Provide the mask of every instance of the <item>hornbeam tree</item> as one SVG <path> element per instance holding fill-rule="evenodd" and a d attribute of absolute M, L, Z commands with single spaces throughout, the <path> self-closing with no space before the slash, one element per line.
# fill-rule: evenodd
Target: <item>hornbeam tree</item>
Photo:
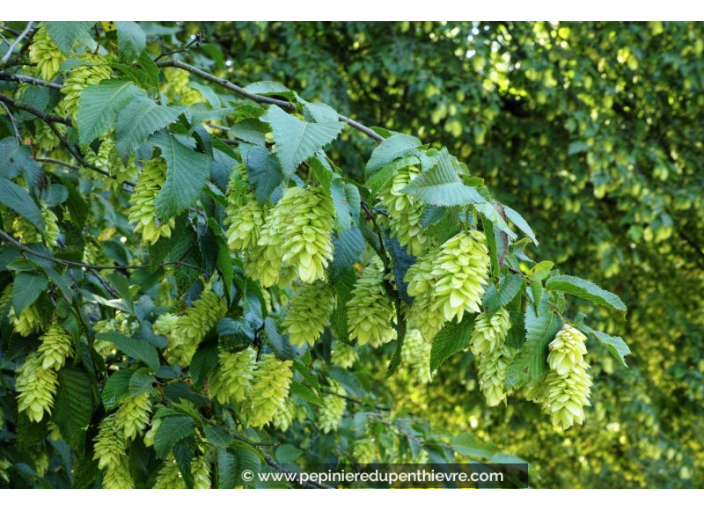
<path fill-rule="evenodd" d="M 630 351 L 622 339 L 590 327 L 588 316 L 567 314 L 568 300 L 584 299 L 625 317 L 626 305 L 615 295 L 577 276 L 567 275 L 537 254 L 538 241 L 527 221 L 509 205 L 493 198 L 481 175 L 445 149 L 430 146 L 412 136 L 362 124 L 273 81 L 235 85 L 222 69 L 210 72 L 186 62 L 203 41 L 201 33 L 175 49 L 167 28 L 162 31 L 132 22 L 30 22 L 7 25 L 0 74 L 0 327 L 2 331 L 0 377 L 0 483 L 11 487 L 220 488 L 267 485 L 241 478 L 241 471 L 304 469 L 326 461 L 356 467 L 373 462 L 408 463 L 491 460 L 497 447 L 470 434 L 448 434 L 419 408 L 397 406 L 402 384 L 433 386 L 433 377 L 452 355 L 472 351 L 480 385 L 487 406 L 510 405 L 519 398 L 536 403 L 556 432 L 584 423 L 592 379 L 586 357 L 589 345 L 602 344 L 623 364 Z M 324 150 L 346 130 L 375 141 L 364 171 L 341 168 Z M 306 481 L 304 487 L 328 487 Z"/>

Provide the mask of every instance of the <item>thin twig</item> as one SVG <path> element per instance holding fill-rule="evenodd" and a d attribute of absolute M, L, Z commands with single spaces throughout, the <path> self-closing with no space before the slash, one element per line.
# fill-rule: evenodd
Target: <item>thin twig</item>
<path fill-rule="evenodd" d="M 2 59 L 2 63 L 5 64 L 9 59 L 17 45 L 21 42 L 24 37 L 31 31 L 34 21 L 28 21 L 27 25 L 23 31 L 18 37 L 12 44 L 5 55 Z"/>
<path fill-rule="evenodd" d="M 66 118 L 45 113 L 21 101 L 0 93 L 0 102 L 10 104 L 16 108 L 24 110 L 49 123 L 51 122 L 63 124 L 68 126 L 72 126 L 71 120 Z"/>
<path fill-rule="evenodd" d="M 191 41 L 181 48 L 167 52 L 163 52 L 153 60 L 157 62 L 164 57 L 189 50 L 192 45 L 196 44 L 198 46 L 205 41 L 205 34 L 203 31 L 199 31 L 194 37 Z"/>
<path fill-rule="evenodd" d="M 150 264 L 134 265 L 93 265 L 82 262 L 71 261 L 47 255 L 33 250 L 15 239 L 6 232 L 0 229 L 0 238 L 18 248 L 21 252 L 26 253 L 39 258 L 67 266 L 84 268 L 90 270 L 119 270 L 136 269 L 151 268 Z M 170 261 L 159 264 L 160 266 L 181 265 L 197 270 L 201 270 L 201 268 L 192 265 L 181 261 Z"/>
<path fill-rule="evenodd" d="M 293 473 L 289 471 L 284 468 L 279 464 L 268 454 L 264 453 L 264 457 L 267 464 L 276 470 L 282 473 L 293 474 L 295 483 L 304 488 L 317 489 L 335 489 L 331 486 L 318 481 L 310 480 L 302 483 L 299 479 L 298 473 Z"/>
<path fill-rule="evenodd" d="M 4 103 L 0 103 L 7 114 L 10 120 L 13 129 L 15 134 L 16 139 L 19 145 L 23 144 L 22 143 L 22 139 L 14 117 L 8 106 Z"/>
<path fill-rule="evenodd" d="M 39 86 L 51 88 L 57 90 L 61 90 L 62 86 L 61 84 L 48 82 L 44 80 L 30 76 L 18 74 L 14 74 L 5 72 L 0 72 L 0 81 L 12 81 L 20 83 L 26 83 Z"/>
<path fill-rule="evenodd" d="M 5 25 L 0 25 L 0 30 L 6 31 L 16 36 L 18 36 L 22 33 L 18 30 L 16 30 L 9 27 Z"/>
<path fill-rule="evenodd" d="M 225 79 L 218 77 L 178 60 L 171 60 L 157 63 L 158 67 L 174 67 L 182 69 L 211 82 L 216 83 L 228 90 L 258 103 L 267 104 L 272 104 L 291 111 L 296 111 L 296 105 L 288 101 L 251 93 L 239 86 Z M 363 133 L 378 142 L 384 141 L 384 138 L 369 128 L 360 123 L 342 115 L 338 115 L 338 120 L 347 124 Z"/>

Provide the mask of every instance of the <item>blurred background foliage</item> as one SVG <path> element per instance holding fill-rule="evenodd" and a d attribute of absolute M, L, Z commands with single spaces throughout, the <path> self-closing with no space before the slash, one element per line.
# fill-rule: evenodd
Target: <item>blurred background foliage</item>
<path fill-rule="evenodd" d="M 577 274 L 619 294 L 630 308 L 627 322 L 604 315 L 599 328 L 624 337 L 631 347 L 630 370 L 617 366 L 603 349 L 590 345 L 596 385 L 586 425 L 558 434 L 535 406 L 515 400 L 506 408 L 488 409 L 477 388 L 471 353 L 456 357 L 439 370 L 432 384 L 408 391 L 402 375 L 397 378 L 408 409 L 453 432 L 469 430 L 534 463 L 539 475 L 536 485 L 554 487 L 701 487 L 704 483 L 704 322 L 702 311 L 704 292 L 704 176 L 702 118 L 704 111 L 704 27 L 695 23 L 525 23 L 493 22 L 303 23 L 190 23 L 174 25 L 174 47 L 203 30 L 206 42 L 188 58 L 240 84 L 263 80 L 280 81 L 309 100 L 320 100 L 366 124 L 415 135 L 426 143 L 447 147 L 493 188 L 499 200 L 522 212 L 543 242 L 539 257 L 559 262 L 565 272 Z M 347 173 L 361 177 L 372 143 L 348 131 L 330 153 Z M 145 30 L 168 30 L 166 25 L 144 25 Z"/>

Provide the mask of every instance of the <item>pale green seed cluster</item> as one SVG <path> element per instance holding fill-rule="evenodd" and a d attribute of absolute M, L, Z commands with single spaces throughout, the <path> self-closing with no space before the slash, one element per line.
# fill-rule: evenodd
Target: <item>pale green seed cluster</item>
<path fill-rule="evenodd" d="M 396 332 L 392 326 L 392 321 L 395 315 L 395 307 L 392 299 L 387 293 L 384 282 L 385 274 L 383 262 L 378 256 L 374 256 L 370 261 L 355 284 L 352 293 L 352 297 L 347 303 L 348 330 L 351 339 L 356 339 L 361 346 L 370 343 L 376 347 L 388 342 L 396 337 Z"/>
<path fill-rule="evenodd" d="M 407 272 L 404 281 L 409 284 L 407 289 L 408 295 L 414 297 L 412 306 L 406 315 L 412 322 L 414 327 L 418 329 L 426 340 L 432 340 L 436 334 L 442 327 L 445 320 L 444 315 L 433 310 L 433 306 L 435 302 L 435 297 L 432 272 L 434 267 L 434 262 L 441 248 L 437 247 L 420 256 Z"/>
<path fill-rule="evenodd" d="M 378 192 L 379 201 L 387 208 L 389 216 L 389 224 L 392 236 L 397 238 L 400 244 L 412 255 L 419 255 L 425 250 L 425 236 L 422 232 L 421 219 L 424 207 L 422 201 L 401 191 L 421 172 L 415 167 L 406 167 L 398 171 Z"/>
<path fill-rule="evenodd" d="M 53 324 L 41 337 L 41 342 L 38 351 L 42 358 L 42 368 L 47 369 L 60 370 L 64 365 L 67 358 L 73 355 L 73 341 L 69 333 L 62 327 L 57 324 Z"/>
<path fill-rule="evenodd" d="M 589 398 L 591 391 L 592 380 L 588 372 L 589 366 L 584 359 L 586 352 L 585 342 L 586 338 L 580 331 L 566 323 L 550 344 L 550 353 L 548 357 L 548 363 L 551 369 L 544 382 L 543 407 L 546 412 L 552 415 L 552 422 L 554 426 L 560 425 L 564 429 L 571 427 L 574 423 L 583 424 L 585 417 L 583 407 L 590 405 Z"/>
<path fill-rule="evenodd" d="M 171 455 L 169 457 L 160 469 L 153 487 L 155 489 L 186 489 L 187 487 L 179 468 L 175 460 Z"/>
<path fill-rule="evenodd" d="M 474 329 L 470 341 L 470 348 L 475 356 L 485 355 L 494 351 L 499 345 L 503 343 L 510 325 L 510 315 L 508 311 L 502 308 L 496 312 L 493 316 L 489 317 L 485 313 L 481 313 L 475 318 Z"/>
<path fill-rule="evenodd" d="M 379 452 L 377 444 L 374 438 L 371 434 L 367 433 L 363 439 L 359 440 L 354 443 L 354 457 L 360 465 L 371 464 L 379 460 Z"/>
<path fill-rule="evenodd" d="M 514 352 L 505 342 L 506 335 L 510 326 L 510 313 L 504 309 L 500 309 L 489 319 L 485 313 L 479 314 L 476 319 L 473 333 L 470 339 L 470 347 L 477 359 L 479 378 L 479 385 L 485 397 L 488 406 L 492 407 L 506 402 L 507 394 L 504 390 L 508 368 Z"/>
<path fill-rule="evenodd" d="M 121 401 L 120 406 L 115 414 L 118 424 L 122 428 L 125 439 L 132 440 L 145 429 L 150 420 L 151 408 L 151 402 L 149 393 L 144 392 L 135 396 L 130 396 L 126 397 Z"/>
<path fill-rule="evenodd" d="M 232 352 L 221 350 L 218 355 L 218 366 L 209 378 L 209 394 L 223 404 L 238 402 L 242 402 L 252 393 L 252 382 L 254 378 L 256 366 L 256 351 L 251 347 L 239 352 Z"/>
<path fill-rule="evenodd" d="M 51 414 L 58 385 L 57 371 L 65 365 L 67 357 L 73 355 L 73 342 L 71 337 L 65 329 L 57 324 L 53 324 L 41 338 L 41 343 L 36 353 L 30 354 L 19 368 L 16 383 L 16 390 L 18 394 L 18 410 L 25 412 L 31 421 L 41 422 L 45 412 Z"/>
<path fill-rule="evenodd" d="M 224 300 L 211 290 L 205 289 L 194 303 L 192 308 L 187 309 L 184 315 L 180 317 L 168 336 L 168 340 L 166 357 L 169 363 L 184 366 L 188 366 L 192 357 L 203 338 L 227 312 L 227 306 Z"/>
<path fill-rule="evenodd" d="M 262 230 L 256 247 L 251 251 L 248 272 L 265 287 L 286 281 L 295 273 L 303 283 L 312 283 L 325 277 L 324 271 L 333 256 L 333 248 L 331 232 L 335 216 L 334 207 L 330 196 L 318 187 L 307 188 L 293 187 L 288 189 L 281 199 L 272 210 Z"/>
<path fill-rule="evenodd" d="M 332 394 L 326 394 L 323 398 L 323 404 L 320 409 L 318 425 L 323 432 L 327 433 L 338 430 L 341 420 L 344 415 L 346 408 L 346 401 L 343 397 L 347 394 L 338 382 L 332 382 L 330 390 Z"/>
<path fill-rule="evenodd" d="M 189 72 L 182 69 L 174 68 L 167 68 L 163 70 L 166 79 L 162 87 L 163 93 L 172 101 L 177 101 L 181 104 L 186 105 L 190 105 L 204 101 L 202 94 L 197 90 L 189 86 L 190 76 Z"/>
<path fill-rule="evenodd" d="M 288 398 L 282 410 L 273 417 L 273 424 L 275 428 L 285 433 L 294 421 L 304 421 L 307 417 L 307 412 L 304 407 L 296 405 L 292 398 Z"/>
<path fill-rule="evenodd" d="M 211 466 L 207 459 L 204 455 L 199 455 L 192 459 L 191 471 L 194 481 L 193 489 L 211 489 Z"/>
<path fill-rule="evenodd" d="M 336 341 L 331 353 L 331 360 L 332 364 L 337 365 L 343 368 L 351 368 L 358 359 L 358 355 L 356 349 L 350 345 L 340 341 Z"/>
<path fill-rule="evenodd" d="M 61 143 L 58 137 L 50 127 L 49 124 L 41 120 L 37 120 L 34 124 L 35 128 L 34 144 L 40 149 L 48 153 L 57 148 Z M 64 137 L 66 134 L 66 125 L 57 123 L 53 125 Z"/>
<path fill-rule="evenodd" d="M 444 322 L 456 319 L 461 322 L 465 312 L 479 313 L 482 298 L 484 291 L 483 287 L 487 282 L 490 262 L 484 234 L 478 231 L 460 232 L 436 249 L 432 250 L 418 259 L 406 274 L 405 280 L 408 284 L 408 295 L 415 297 L 411 310 L 412 321 L 427 340 L 432 339 Z"/>
<path fill-rule="evenodd" d="M 45 231 L 43 236 L 30 221 L 21 216 L 17 216 L 13 223 L 13 228 L 15 235 L 22 244 L 40 243 L 44 243 L 47 247 L 52 248 L 56 246 L 58 242 L 59 232 L 58 219 L 55 213 L 48 207 L 44 201 L 40 201 L 40 211 L 45 223 Z"/>
<path fill-rule="evenodd" d="M 98 466 L 103 472 L 103 489 L 132 489 L 133 485 L 129 471 L 126 439 L 122 428 L 119 423 L 117 413 L 104 417 L 99 426 L 99 430 L 94 443 L 94 460 L 98 460 Z"/>
<path fill-rule="evenodd" d="M 103 80 L 110 79 L 111 73 L 111 69 L 107 64 L 107 60 L 103 57 L 97 54 L 85 54 L 78 57 L 79 60 L 90 64 L 106 64 L 104 65 L 80 65 L 72 68 L 67 77 L 60 91 L 65 95 L 60 106 L 64 111 L 66 115 L 75 119 L 79 101 L 82 93 L 87 87 L 98 84 Z"/>
<path fill-rule="evenodd" d="M 129 222 L 135 225 L 134 232 L 141 232 L 143 240 L 152 244 L 156 243 L 161 236 L 169 238 L 175 225 L 175 219 L 171 218 L 165 223 L 161 223 L 157 218 L 155 212 L 155 200 L 166 178 L 167 165 L 163 158 L 156 158 L 148 161 L 144 166 L 129 201 L 131 205 L 129 216 Z"/>
<path fill-rule="evenodd" d="M 418 329 L 410 329 L 406 334 L 404 341 L 402 352 L 402 360 L 409 368 L 414 377 L 422 384 L 427 384 L 431 382 L 432 378 L 432 374 L 430 368 L 430 356 L 432 348 L 432 343 L 424 339 L 421 333 Z"/>
<path fill-rule="evenodd" d="M 18 410 L 26 413 L 30 421 L 41 422 L 45 412 L 50 414 L 54 403 L 54 398 L 58 389 L 58 380 L 56 371 L 50 368 L 45 369 L 42 365 L 42 356 L 38 353 L 33 353 L 28 356 L 23 364 L 18 368 L 15 388 L 18 393 Z"/>
<path fill-rule="evenodd" d="M 161 426 L 162 420 L 158 418 L 155 418 L 151 421 L 149 430 L 145 433 L 144 438 L 144 442 L 145 446 L 150 447 L 154 445 L 155 438 L 156 434 Z"/>
<path fill-rule="evenodd" d="M 445 320 L 449 321 L 456 317 L 458 321 L 462 320 L 465 311 L 476 313 L 481 312 L 481 300 L 484 293 L 483 286 L 487 284 L 490 262 L 485 235 L 481 232 L 473 230 L 461 233 L 446 241 L 442 246 L 432 274 L 434 278 L 434 291 L 437 297 L 434 305 L 435 309 L 443 311 Z"/>
<path fill-rule="evenodd" d="M 118 332 L 130 336 L 139 328 L 139 324 L 129 315 L 121 311 L 117 311 L 113 318 L 104 320 L 96 321 L 94 328 L 96 334 L 107 332 Z M 96 339 L 92 347 L 104 358 L 115 351 L 115 348 L 111 341 L 106 340 Z"/>
<path fill-rule="evenodd" d="M 224 223 L 229 226 L 226 235 L 230 250 L 248 250 L 256 246 L 265 220 L 265 208 L 255 199 L 254 195 L 249 193 L 245 204 L 240 205 L 233 200 L 228 200 L 228 205 L 226 209 L 226 216 Z"/>
<path fill-rule="evenodd" d="M 38 67 L 40 78 L 51 81 L 58 72 L 60 67 L 66 59 L 62 52 L 50 37 L 44 25 L 43 24 L 35 34 L 32 43 L 29 48 L 29 53 L 30 61 Z"/>
<path fill-rule="evenodd" d="M 274 354 L 264 354 L 258 365 L 253 386 L 252 393 L 249 403 L 248 424 L 253 427 L 262 427 L 269 423 L 274 417 L 278 413 L 285 407 L 290 385 L 292 380 L 292 361 L 288 360 L 284 361 L 277 359 Z"/>
<path fill-rule="evenodd" d="M 289 339 L 292 344 L 300 347 L 306 343 L 312 346 L 322 333 L 334 308 L 336 299 L 333 288 L 321 281 L 313 285 L 304 285 L 298 289 L 289 306 L 288 313 L 283 322 L 284 331 L 289 334 Z"/>
<path fill-rule="evenodd" d="M 26 337 L 40 331 L 42 327 L 43 321 L 35 304 L 32 304 L 24 309 L 18 316 L 15 313 L 13 308 L 10 308 L 8 315 L 8 320 L 12 323 L 14 331 L 24 337 Z"/>

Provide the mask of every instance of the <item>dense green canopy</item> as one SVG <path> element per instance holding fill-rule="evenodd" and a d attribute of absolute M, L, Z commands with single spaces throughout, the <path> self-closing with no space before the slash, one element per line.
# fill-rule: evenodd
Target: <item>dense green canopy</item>
<path fill-rule="evenodd" d="M 0 66 L 0 139 L 4 199 L 15 184 L 28 189 L 43 211 L 47 205 L 58 211 L 62 239 L 54 255 L 60 259 L 100 266 L 152 264 L 148 269 L 56 271 L 37 257 L 21 258 L 16 243 L 31 244 L 12 223 L 29 217 L 8 202 L 0 226 L 15 237 L 0 250 L 0 289 L 25 283 L 39 286 L 29 305 L 55 314 L 84 351 L 58 375 L 61 389 L 88 379 L 95 391 L 84 411 L 88 439 L 125 408 L 113 368 L 134 370 L 128 385 L 157 390 L 163 421 L 189 420 L 194 442 L 218 446 L 224 426 L 246 441 L 220 448 L 215 466 L 298 462 L 304 465 L 348 458 L 405 461 L 473 458 L 476 451 L 516 456 L 531 463 L 531 485 L 542 487 L 703 487 L 704 483 L 704 171 L 701 118 L 704 111 L 704 29 L 696 23 L 331 22 L 289 23 L 207 22 L 116 24 L 102 22 L 65 31 L 49 24 L 48 31 L 64 54 L 50 78 L 44 75 L 21 42 Z M 510 397 L 506 406 L 488 407 L 480 389 L 475 356 L 465 349 L 449 358 L 429 380 L 407 355 L 398 373 L 383 379 L 395 344 L 359 351 L 361 362 L 348 371 L 338 367 L 342 345 L 335 313 L 315 349 L 299 358 L 276 330 L 287 327 L 276 305 L 288 303 L 288 290 L 264 291 L 242 272 L 243 258 L 223 261 L 226 207 L 239 181 L 229 173 L 242 161 L 260 203 L 277 192 L 252 176 L 252 156 L 261 156 L 269 169 L 272 146 L 285 176 L 320 182 L 328 170 L 347 202 L 361 193 L 350 181 L 369 183 L 369 159 L 381 136 L 408 134 L 429 145 L 418 153 L 424 167 L 446 147 L 465 184 L 490 190 L 497 202 L 522 214 L 540 245 L 513 243 L 501 279 L 535 270 L 532 261 L 553 261 L 562 274 L 579 276 L 619 295 L 629 310 L 626 317 L 585 300 L 550 298 L 560 318 L 586 314 L 588 327 L 626 340 L 632 353 L 624 365 L 590 335 L 588 359 L 594 383 L 584 425 L 561 430 L 532 402 Z M 171 345 L 164 355 L 157 339 L 171 331 L 158 318 L 196 310 L 213 283 L 217 296 L 230 302 L 228 314 L 202 342 L 235 350 L 244 336 L 259 342 L 263 330 L 279 359 L 294 357 L 295 407 L 290 425 L 257 433 L 242 428 L 238 412 L 207 399 L 218 392 L 202 382 L 218 362 L 200 347 L 188 371 L 166 372 L 182 364 Z M 13 401 L 14 374 L 28 350 L 10 325 L 8 296 L 1 309 L 0 394 L 0 470 L 0 480 L 15 486 L 92 485 L 99 475 L 90 440 L 68 435 L 62 423 L 28 423 Z M 282 145 L 276 127 L 301 121 L 273 105 L 266 112 L 217 80 L 241 86 L 260 82 L 248 92 L 303 107 L 308 127 L 331 124 L 328 109 L 313 110 L 308 102 L 322 102 L 365 126 L 380 128 L 371 137 L 350 128 L 321 134 L 316 151 L 340 133 L 337 140 L 308 160 Z M 134 161 L 148 160 L 155 146 L 169 168 L 143 165 L 141 173 L 163 171 L 172 196 L 157 196 L 157 221 L 139 234 L 130 208 L 135 200 L 88 167 L 94 166 L 127 183 L 140 173 Z M 114 112 L 117 144 L 89 113 L 85 96 L 71 112 L 66 86 L 74 69 L 90 71 L 93 86 L 105 78 L 128 80 L 101 84 L 105 94 L 125 94 L 125 102 Z M 160 461 L 139 439 L 131 445 L 130 470 L 137 485 L 150 486 Z M 124 134 L 121 116 L 149 110 L 158 120 L 143 133 Z M 379 210 L 348 207 L 352 225 L 358 222 L 369 246 L 375 246 L 371 219 Z M 133 339 L 148 340 L 159 348 L 159 360 L 131 349 Z M 48 174 L 37 194 L 18 176 L 21 170 L 29 180 L 33 172 Z M 8 41 L 19 38 L 25 23 L 0 26 Z M 486 217 L 467 212 L 461 223 L 486 228 Z M 278 450 L 257 450 L 246 442 L 282 441 Z M 186 79 L 172 64 L 176 59 L 196 68 Z M 51 133 L 46 115 L 69 118 Z M 347 286 L 335 258 L 330 279 Z M 318 309 L 327 307 L 322 291 L 314 295 Z M 79 54 L 76 45 L 94 49 L 97 55 Z M 368 253 L 358 258 L 361 265 L 371 264 Z M 67 407 L 57 403 L 57 422 Z M 95 80 L 109 62 L 113 70 Z M 209 171 L 198 172 L 209 156 Z M 175 266 L 158 267 L 176 257 Z M 10 44 L 0 42 L 0 57 Z M 235 477 L 222 486 L 243 483 Z"/>

